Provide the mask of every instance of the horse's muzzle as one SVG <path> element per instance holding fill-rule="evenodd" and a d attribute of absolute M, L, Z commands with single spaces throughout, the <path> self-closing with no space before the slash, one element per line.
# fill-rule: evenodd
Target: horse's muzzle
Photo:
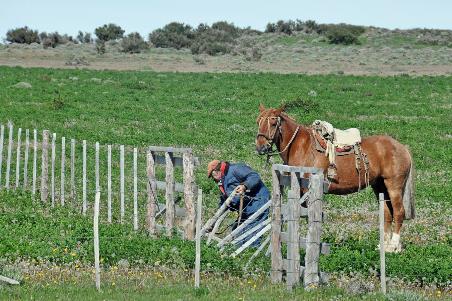
<path fill-rule="evenodd" d="M 271 146 L 267 144 L 263 144 L 265 145 L 256 145 L 256 150 L 259 155 L 264 155 L 269 153 L 271 149 Z"/>

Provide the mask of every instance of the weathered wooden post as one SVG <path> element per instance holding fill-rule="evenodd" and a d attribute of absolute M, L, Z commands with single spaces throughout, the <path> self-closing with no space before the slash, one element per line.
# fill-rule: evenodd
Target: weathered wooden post
<path fill-rule="evenodd" d="M 13 142 L 13 125 L 10 123 L 8 123 L 9 131 L 9 138 L 7 156 L 6 172 L 5 179 L 5 186 L 6 190 L 9 190 L 10 182 L 10 175 L 11 161 Z"/>
<path fill-rule="evenodd" d="M 385 257 L 384 236 L 384 203 L 385 205 L 384 193 L 380 193 L 379 196 L 379 220 L 380 252 L 380 275 L 381 289 L 383 294 L 386 294 L 386 285 L 385 264 Z"/>
<path fill-rule="evenodd" d="M 37 131 L 38 130 L 34 129 L 33 134 L 34 138 L 33 143 L 34 144 L 33 151 L 33 166 L 32 185 L 32 191 L 33 199 L 35 198 L 36 188 L 37 169 L 37 150 L 38 146 L 37 135 Z"/>
<path fill-rule="evenodd" d="M 62 142 L 61 149 L 61 172 L 60 179 L 60 202 L 61 206 L 64 206 L 65 202 L 65 155 L 65 137 L 62 137 L 62 139 L 61 144 Z"/>
<path fill-rule="evenodd" d="M 75 139 L 71 139 L 71 160 L 70 164 L 71 172 L 71 198 L 73 205 L 75 202 L 76 198 L 76 194 L 75 175 Z"/>
<path fill-rule="evenodd" d="M 51 148 L 51 206 L 54 207 L 55 203 L 55 164 L 56 148 L 55 150 L 56 144 L 56 133 L 53 133 L 52 137 Z"/>
<path fill-rule="evenodd" d="M 174 161 L 173 154 L 169 152 L 165 152 L 166 172 L 166 191 L 165 195 L 166 203 L 166 236 L 172 236 L 173 229 L 174 225 L 175 212 L 174 193 L 175 188 L 174 175 Z"/>
<path fill-rule="evenodd" d="M 136 232 L 138 229 L 138 190 L 137 185 L 138 181 L 137 172 L 137 157 L 138 151 L 137 153 L 137 148 L 134 148 L 133 153 L 133 203 L 134 201 L 133 210 L 133 227 Z"/>
<path fill-rule="evenodd" d="M 121 145 L 120 148 L 120 222 L 122 223 L 124 222 L 125 208 L 125 191 L 124 172 L 124 160 L 125 152 L 124 145 Z"/>
<path fill-rule="evenodd" d="M 147 211 L 147 221 L 149 234 L 152 236 L 155 235 L 156 231 L 155 217 L 156 213 L 156 194 L 157 192 L 155 174 L 155 166 L 154 157 L 152 151 L 148 149 L 147 156 L 147 190 L 148 194 Z"/>
<path fill-rule="evenodd" d="M 16 178 L 15 187 L 16 189 L 19 188 L 20 180 L 20 168 L 21 150 L 21 134 L 22 130 L 20 127 L 18 130 L 17 144 L 16 159 Z"/>
<path fill-rule="evenodd" d="M 287 215 L 288 213 L 287 222 L 288 239 L 287 244 L 287 275 L 286 279 L 287 287 L 290 290 L 300 282 L 300 237 L 299 233 L 300 213 L 299 205 L 300 195 L 300 186 L 296 172 L 291 172 L 291 188 L 288 193 Z"/>
<path fill-rule="evenodd" d="M 194 195 L 195 182 L 194 177 L 194 165 L 193 154 L 190 152 L 183 152 L 183 174 L 184 192 L 185 208 L 186 212 L 184 228 L 185 238 L 190 240 L 194 240 L 195 228 L 195 218 Z"/>
<path fill-rule="evenodd" d="M 319 267 L 320 245 L 320 240 L 322 229 L 322 209 L 323 187 L 323 174 L 312 174 L 310 178 L 310 185 L 311 195 L 308 201 L 308 232 L 306 244 L 307 245 L 305 259 L 304 284 L 305 288 L 318 287 L 320 279 Z"/>
<path fill-rule="evenodd" d="M 94 206 L 93 228 L 94 236 L 94 244 L 95 274 L 95 278 L 96 288 L 99 292 L 100 290 L 100 261 L 99 240 L 99 219 L 100 197 L 100 192 L 98 189 L 96 192 Z"/>
<path fill-rule="evenodd" d="M 86 140 L 83 140 L 82 143 L 82 214 L 86 216 L 87 206 L 87 144 Z"/>
<path fill-rule="evenodd" d="M 4 124 L 0 125 L 0 189 L 1 189 L 2 171 L 3 158 L 3 154 L 4 136 Z"/>
<path fill-rule="evenodd" d="M 201 252 L 202 222 L 202 190 L 198 188 L 197 197 L 197 201 L 196 222 L 196 242 L 195 269 L 195 287 L 199 288 L 200 284 L 200 278 L 201 256 Z"/>
<path fill-rule="evenodd" d="M 26 135 L 25 133 L 26 139 L 25 144 L 24 161 L 23 180 L 23 186 L 24 190 L 26 190 L 28 186 L 28 169 L 29 151 L 30 144 L 29 133 L 29 129 L 26 129 Z"/>
<path fill-rule="evenodd" d="M 112 221 L 112 163 L 111 159 L 112 153 L 112 146 L 108 144 L 107 149 L 107 219 L 110 224 Z"/>
<path fill-rule="evenodd" d="M 273 167 L 272 168 L 272 219 L 271 250 L 272 248 L 271 257 L 271 280 L 274 284 L 282 281 L 283 264 L 281 250 L 281 193 L 279 181 L 279 176 L 280 172 Z"/>
<path fill-rule="evenodd" d="M 49 133 L 48 129 L 43 131 L 42 152 L 42 157 L 41 178 L 41 201 L 43 202 L 47 202 L 48 196 L 48 151 L 49 137 Z"/>

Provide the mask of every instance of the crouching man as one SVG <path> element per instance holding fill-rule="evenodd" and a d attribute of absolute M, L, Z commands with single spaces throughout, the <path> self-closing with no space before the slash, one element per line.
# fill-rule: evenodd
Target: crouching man
<path fill-rule="evenodd" d="M 233 164 L 225 161 L 213 160 L 208 165 L 207 172 L 207 176 L 212 178 L 217 183 L 220 190 L 220 199 L 219 206 L 221 206 L 235 189 L 237 193 L 230 204 L 228 209 L 239 213 L 237 221 L 234 228 L 245 222 L 248 218 L 268 202 L 270 195 L 269 191 L 261 179 L 258 173 L 245 164 Z M 267 209 L 242 230 L 239 235 L 247 231 L 257 225 L 265 221 L 268 217 L 269 213 L 269 209 Z M 254 236 L 261 228 L 252 233 L 239 243 L 242 244 Z M 255 247 L 260 245 L 261 240 L 259 238 L 251 244 Z"/>

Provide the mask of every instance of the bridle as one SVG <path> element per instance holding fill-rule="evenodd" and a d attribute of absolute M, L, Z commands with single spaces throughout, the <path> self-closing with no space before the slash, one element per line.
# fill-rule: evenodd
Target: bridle
<path fill-rule="evenodd" d="M 281 135 L 280 127 L 281 125 L 281 118 L 279 117 L 273 116 L 271 117 L 261 117 L 259 120 L 259 131 L 257 134 L 256 138 L 263 137 L 267 140 L 267 143 L 271 148 L 274 144 L 274 139 L 277 131 L 279 130 Z M 260 132 L 261 125 L 264 120 L 267 120 L 267 133 L 264 133 Z M 271 127 L 270 120 L 272 119 L 276 119 L 276 125 L 274 130 L 272 134 L 271 132 Z"/>
<path fill-rule="evenodd" d="M 284 153 L 289 147 L 298 133 L 300 126 L 298 126 L 291 138 L 289 142 L 283 150 L 278 152 L 278 151 L 273 150 L 273 148 L 275 141 L 276 132 L 279 131 L 279 135 L 282 135 L 281 124 L 281 116 L 272 116 L 270 117 L 261 117 L 258 122 L 259 128 L 256 138 L 263 137 L 267 140 L 267 144 L 269 147 L 266 152 L 267 156 L 267 161 L 269 161 L 272 156 L 278 154 Z M 267 120 L 267 133 L 260 132 L 261 125 L 264 120 Z M 270 120 L 272 119 L 276 119 L 276 123 L 275 128 L 273 132 L 271 132 L 271 127 Z"/>

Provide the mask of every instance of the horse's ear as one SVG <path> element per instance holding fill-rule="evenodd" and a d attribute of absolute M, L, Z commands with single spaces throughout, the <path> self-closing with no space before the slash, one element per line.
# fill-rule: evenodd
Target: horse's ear
<path fill-rule="evenodd" d="M 261 112 L 265 111 L 265 108 L 260 102 L 259 107 L 259 111 Z"/>
<path fill-rule="evenodd" d="M 277 115 L 278 115 L 285 111 L 286 107 L 286 104 L 282 104 L 276 111 Z"/>

